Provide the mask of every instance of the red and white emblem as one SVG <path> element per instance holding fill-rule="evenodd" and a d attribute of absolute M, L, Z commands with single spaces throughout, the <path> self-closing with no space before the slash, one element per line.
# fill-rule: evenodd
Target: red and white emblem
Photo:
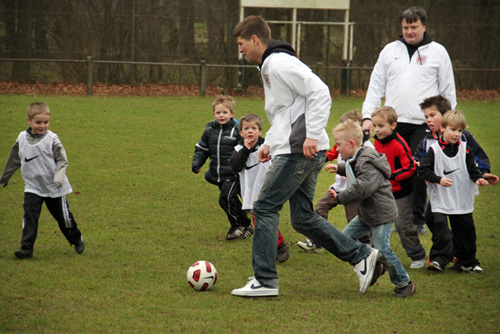
<path fill-rule="evenodd" d="M 427 56 L 425 54 L 424 56 L 420 55 L 419 56 L 417 59 L 417 64 L 423 65 L 425 64 L 427 60 Z"/>
<path fill-rule="evenodd" d="M 269 75 L 267 74 L 263 74 L 263 77 L 266 85 L 270 88 L 271 88 L 271 84 L 270 82 Z"/>

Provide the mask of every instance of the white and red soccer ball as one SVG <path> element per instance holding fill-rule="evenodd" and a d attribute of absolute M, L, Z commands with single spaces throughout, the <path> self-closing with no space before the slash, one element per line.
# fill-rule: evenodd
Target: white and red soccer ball
<path fill-rule="evenodd" d="M 197 261 L 190 266 L 187 272 L 187 280 L 189 284 L 192 288 L 196 290 L 205 291 L 210 289 L 216 284 L 218 276 L 217 271 L 214 265 L 207 261 Z"/>

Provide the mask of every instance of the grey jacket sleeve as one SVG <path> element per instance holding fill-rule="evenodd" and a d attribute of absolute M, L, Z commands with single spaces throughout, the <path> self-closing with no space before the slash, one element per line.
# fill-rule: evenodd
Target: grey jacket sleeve
<path fill-rule="evenodd" d="M 56 170 L 54 178 L 54 183 L 59 187 L 63 185 L 65 180 L 67 165 L 68 167 L 68 161 L 66 152 L 61 142 L 57 136 L 53 143 L 52 149 L 55 162 L 56 162 Z"/>
<path fill-rule="evenodd" d="M 11 177 L 15 172 L 15 171 L 21 167 L 21 162 L 19 156 L 19 143 L 16 141 L 14 145 L 12 147 L 7 161 L 3 171 L 0 177 L 0 184 L 4 187 L 6 186 L 8 182 Z"/>

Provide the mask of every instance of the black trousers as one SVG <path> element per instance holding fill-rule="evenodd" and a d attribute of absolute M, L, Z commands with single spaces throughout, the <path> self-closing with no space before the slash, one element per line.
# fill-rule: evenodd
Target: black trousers
<path fill-rule="evenodd" d="M 476 257 L 477 250 L 476 241 L 477 240 L 475 226 L 472 213 L 457 215 L 448 215 L 440 213 L 432 213 L 429 204 L 426 213 L 426 223 L 432 233 L 432 240 L 433 244 L 429 256 L 432 261 L 437 261 L 443 268 L 456 257 L 461 265 L 467 267 L 472 267 L 480 264 Z M 448 220 L 451 227 L 451 232 L 448 226 Z"/>
<path fill-rule="evenodd" d="M 413 206 L 414 224 L 419 226 L 424 225 L 425 221 L 424 217 L 427 199 L 426 184 L 424 180 L 418 177 L 416 173 L 411 177 L 413 196 Z M 413 155 L 414 154 L 419 144 L 426 136 L 427 124 L 416 125 L 407 123 L 398 123 L 396 129 L 396 130 L 408 144 Z"/>
<path fill-rule="evenodd" d="M 81 233 L 77 226 L 72 214 L 69 210 L 69 206 L 65 196 L 54 198 L 46 197 L 42 197 L 32 193 L 25 192 L 23 206 L 24 210 L 23 225 L 23 230 L 21 244 L 21 248 L 32 252 L 34 247 L 35 242 L 37 235 L 39 219 L 43 203 L 44 201 L 50 213 L 56 220 L 58 222 L 59 228 L 70 244 L 76 244 L 81 238 Z"/>
<path fill-rule="evenodd" d="M 239 180 L 235 180 L 231 181 L 228 180 L 223 182 L 218 185 L 220 190 L 219 203 L 220 207 L 224 210 L 232 227 L 247 226 L 251 224 L 251 220 L 248 218 L 247 213 L 242 209 L 242 205 L 239 196 L 241 193 Z"/>

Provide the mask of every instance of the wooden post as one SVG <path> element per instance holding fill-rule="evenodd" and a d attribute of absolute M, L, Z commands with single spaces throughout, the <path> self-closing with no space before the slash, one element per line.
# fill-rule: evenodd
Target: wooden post
<path fill-rule="evenodd" d="M 87 65 L 88 69 L 87 82 L 87 96 L 92 96 L 93 94 L 93 78 L 94 68 L 93 57 L 91 56 L 87 56 Z"/>
<path fill-rule="evenodd" d="M 201 60 L 200 63 L 200 73 L 199 92 L 200 96 L 204 97 L 206 93 L 206 62 L 205 60 Z"/>

